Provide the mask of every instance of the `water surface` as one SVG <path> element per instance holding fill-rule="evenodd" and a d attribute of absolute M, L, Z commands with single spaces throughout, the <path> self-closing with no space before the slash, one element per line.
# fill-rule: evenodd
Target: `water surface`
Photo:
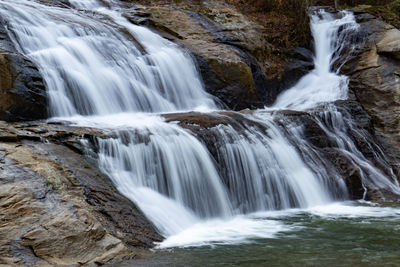
<path fill-rule="evenodd" d="M 218 242 L 200 246 L 176 247 L 172 248 L 156 249 L 148 254 L 141 255 L 138 259 L 123 264 L 122 266 L 241 266 L 400 266 L 400 206 L 391 207 L 362 202 L 348 202 L 344 204 L 339 203 L 302 210 L 291 210 L 258 214 L 259 220 L 272 221 L 271 225 L 279 230 L 269 238 L 255 238 L 241 241 L 237 244 L 222 244 Z"/>

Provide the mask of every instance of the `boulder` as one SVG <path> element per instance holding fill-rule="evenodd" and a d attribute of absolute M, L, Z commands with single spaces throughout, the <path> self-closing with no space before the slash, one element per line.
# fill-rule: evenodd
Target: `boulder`
<path fill-rule="evenodd" d="M 296 84 L 300 79 L 314 69 L 314 56 L 312 52 L 308 49 L 300 47 L 296 47 L 298 48 L 290 49 L 287 53 L 289 59 L 284 68 L 284 72 L 279 88 L 275 97 L 272 97 L 272 99 L 276 99 L 277 95 L 285 90 L 290 88 Z"/>
<path fill-rule="evenodd" d="M 17 52 L 9 38 L 4 26 L 0 24 L 0 112 L 0 120 L 11 121 L 22 121 L 42 119 L 47 118 L 47 95 L 44 83 L 40 73 L 35 65 L 28 58 Z"/>

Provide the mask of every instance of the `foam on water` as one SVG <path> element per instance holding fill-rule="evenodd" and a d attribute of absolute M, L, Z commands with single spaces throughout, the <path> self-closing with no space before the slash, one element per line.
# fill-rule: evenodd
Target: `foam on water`
<path fill-rule="evenodd" d="M 377 206 L 372 203 L 362 202 L 337 202 L 326 205 L 322 205 L 304 209 L 290 209 L 274 211 L 259 212 L 246 215 L 236 216 L 228 220 L 217 220 L 199 221 L 174 235 L 168 236 L 166 240 L 159 244 L 157 248 L 161 249 L 175 247 L 187 247 L 246 244 L 258 239 L 273 238 L 280 238 L 280 233 L 291 233 L 296 235 L 296 231 L 303 231 L 308 226 L 292 218 L 309 217 L 318 216 L 320 220 L 351 219 L 363 219 L 367 220 L 382 219 L 400 222 L 400 208 L 383 207 Z"/>
<path fill-rule="evenodd" d="M 158 245 L 158 248 L 183 247 L 206 246 L 234 244 L 241 244 L 251 242 L 252 239 L 271 238 L 275 238 L 277 233 L 285 231 L 290 231 L 291 227 L 286 226 L 282 223 L 274 220 L 262 219 L 256 219 L 250 216 L 236 216 L 227 220 L 223 220 L 215 219 L 196 223 L 175 235 L 170 236 L 164 241 Z"/>
<path fill-rule="evenodd" d="M 376 206 L 371 206 L 365 205 L 369 203 L 351 202 L 347 204 L 345 203 L 333 203 L 329 205 L 320 206 L 316 206 L 306 210 L 308 212 L 314 215 L 326 218 L 382 218 L 384 217 L 388 219 L 393 218 L 400 221 L 400 209 L 396 208 Z"/>

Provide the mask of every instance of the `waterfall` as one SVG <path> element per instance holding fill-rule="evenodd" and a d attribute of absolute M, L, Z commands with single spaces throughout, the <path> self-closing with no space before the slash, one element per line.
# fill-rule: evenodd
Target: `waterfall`
<path fill-rule="evenodd" d="M 220 125 L 209 129 L 215 141 L 213 153 L 195 133 L 174 123 L 167 123 L 161 113 L 194 110 L 208 111 L 215 115 L 218 108 L 212 96 L 206 93 L 191 56 L 177 46 L 145 28 L 131 24 L 121 15 L 116 1 L 70 0 L 71 8 L 48 6 L 29 0 L 0 0 L 0 13 L 6 22 L 10 36 L 18 49 L 37 64 L 46 84 L 50 100 L 51 114 L 82 126 L 90 126 L 113 130 L 116 136 L 83 141 L 89 153 L 94 153 L 99 169 L 110 178 L 119 191 L 135 203 L 167 239 L 166 246 L 214 241 L 227 242 L 255 237 L 268 237 L 285 227 L 269 220 L 260 220 L 258 212 L 294 208 L 306 208 L 349 198 L 343 177 L 334 170 L 328 170 L 322 155 L 305 140 L 302 126 L 294 123 L 278 123 L 273 112 L 285 109 L 306 110 L 347 97 L 347 77 L 340 75 L 338 69 L 332 69 L 348 35 L 358 27 L 351 12 L 342 12 L 336 17 L 323 11 L 317 12 L 310 17 L 315 44 L 315 69 L 303 78 L 292 88 L 281 94 L 274 105 L 251 115 L 241 115 L 243 122 L 240 127 Z M 337 112 L 332 110 L 314 118 L 326 134 L 336 140 L 337 147 L 359 168 L 365 180 L 376 184 L 376 188 L 387 188 L 398 193 L 400 187 L 392 178 L 375 168 L 373 163 L 366 159 L 346 134 L 348 126 Z M 378 154 L 377 159 L 384 161 Z"/>
<path fill-rule="evenodd" d="M 50 111 L 53 116 L 68 117 L 75 115 L 103 115 L 127 112 L 163 112 L 201 108 L 216 108 L 213 99 L 203 90 L 203 86 L 192 60 L 188 54 L 178 49 L 178 47 L 143 27 L 132 25 L 117 16 L 110 17 L 114 12 L 110 11 L 99 18 L 102 8 L 95 14 L 80 13 L 70 9 L 48 6 L 27 0 L 17 1 L 1 0 L 1 16 L 6 20 L 10 35 L 19 49 L 37 64 L 46 84 L 50 101 Z M 97 1 L 82 1 L 82 6 L 92 7 Z M 139 45 L 134 40 L 138 40 L 143 45 Z M 113 21 L 114 17 L 120 25 Z"/>
<path fill-rule="evenodd" d="M 321 11 L 311 16 L 311 30 L 314 38 L 315 54 L 314 62 L 315 68 L 310 73 L 306 75 L 292 88 L 279 95 L 277 100 L 272 107 L 278 109 L 285 109 L 304 110 L 312 108 L 321 103 L 328 102 L 332 102 L 339 99 L 347 99 L 348 77 L 338 74 L 341 69 L 332 70 L 332 65 L 337 59 L 341 55 L 341 51 L 344 47 L 349 45 L 346 39 L 350 34 L 355 32 L 359 26 L 356 22 L 352 13 L 346 11 L 341 13 L 342 18 L 338 19 L 331 14 Z"/>

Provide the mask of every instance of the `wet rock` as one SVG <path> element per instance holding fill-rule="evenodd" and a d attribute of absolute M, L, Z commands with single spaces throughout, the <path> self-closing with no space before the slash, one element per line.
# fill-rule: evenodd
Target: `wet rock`
<path fill-rule="evenodd" d="M 364 13 L 361 12 L 355 16 L 360 19 L 360 31 L 369 38 L 365 41 L 361 40 L 356 44 L 356 52 L 350 59 L 342 69 L 344 73 L 350 76 L 350 88 L 358 101 L 371 118 L 375 133 L 382 144 L 385 152 L 392 161 L 393 165 L 399 175 L 400 149 L 400 101 L 400 61 L 398 56 L 400 39 L 400 33 L 398 29 Z"/>
<path fill-rule="evenodd" d="M 4 28 L 4 24 L 2 25 L 0 20 L 0 103 L 0 120 L 13 121 L 34 120 L 47 118 L 47 96 L 44 84 L 41 75 L 35 65 L 27 58 L 16 51 L 11 42 Z"/>
<path fill-rule="evenodd" d="M 314 69 L 313 57 L 314 57 L 313 53 L 308 49 L 300 47 L 291 50 L 287 52 L 287 53 L 290 58 L 285 65 L 285 71 L 282 78 L 277 94 L 274 99 L 275 99 L 278 94 L 285 90 L 290 88 L 296 84 L 300 79 Z"/>
<path fill-rule="evenodd" d="M 326 156 L 333 165 L 338 171 L 344 179 L 349 193 L 350 197 L 355 200 L 363 199 L 366 189 L 364 188 L 362 175 L 359 168 L 355 166 L 351 159 L 344 153 L 337 150 L 327 149 L 325 153 Z"/>

